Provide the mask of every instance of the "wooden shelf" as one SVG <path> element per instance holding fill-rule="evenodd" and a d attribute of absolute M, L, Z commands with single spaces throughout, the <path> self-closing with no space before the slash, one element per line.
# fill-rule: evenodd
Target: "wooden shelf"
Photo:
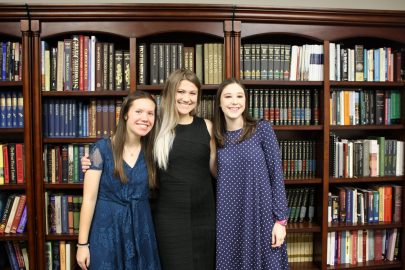
<path fill-rule="evenodd" d="M 401 228 L 403 227 L 402 223 L 385 222 L 373 223 L 363 223 L 365 224 L 357 223 L 357 224 L 338 222 L 340 223 L 329 223 L 328 227 L 328 231 L 330 232 L 335 231 L 353 230 L 374 229 L 384 229 L 397 228 Z"/>
<path fill-rule="evenodd" d="M 241 81 L 244 85 L 255 86 L 295 86 L 300 87 L 319 86 L 319 87 L 323 86 L 323 81 L 294 81 L 274 80 L 243 80 Z"/>
<path fill-rule="evenodd" d="M 322 183 L 322 179 L 320 178 L 313 178 L 311 179 L 285 179 L 284 183 L 286 184 L 284 185 L 298 185 L 315 184 L 320 184 Z"/>
<path fill-rule="evenodd" d="M 2 87 L 21 87 L 23 86 L 23 82 L 21 81 L 0 81 L 0 91 L 6 90 L 7 89 L 2 89 Z"/>
<path fill-rule="evenodd" d="M 48 190 L 69 190 L 67 189 L 76 190 L 82 190 L 83 188 L 83 183 L 46 183 L 45 185 L 44 183 L 44 188 Z"/>
<path fill-rule="evenodd" d="M 93 138 L 83 137 L 81 138 L 73 137 L 71 138 L 45 138 L 43 139 L 43 143 L 57 144 L 61 144 L 66 143 L 66 144 L 71 143 L 93 143 L 101 139 L 102 138 Z"/>
<path fill-rule="evenodd" d="M 292 262 L 294 263 L 289 263 L 290 270 L 317 270 L 321 269 L 319 265 L 313 262 Z"/>
<path fill-rule="evenodd" d="M 331 87 L 337 86 L 352 87 L 358 87 L 356 88 L 365 87 L 382 87 L 386 88 L 397 87 L 403 87 L 405 84 L 405 82 L 367 82 L 345 81 L 339 81 L 341 82 L 335 81 L 331 81 L 330 83 Z"/>
<path fill-rule="evenodd" d="M 402 269 L 402 263 L 399 261 L 371 261 L 363 263 L 359 263 L 355 265 L 349 264 L 344 264 L 333 266 L 328 266 L 327 268 L 328 270 L 343 269 L 365 269 L 369 270 L 376 269 L 388 269 L 386 268 L 393 269 Z"/>
<path fill-rule="evenodd" d="M 272 125 L 272 128 L 276 131 L 322 131 L 323 129 L 323 125 Z"/>
<path fill-rule="evenodd" d="M 26 233 L 18 234 L 4 233 L 6 234 L 0 234 L 0 241 L 25 241 L 29 238 L 28 237 Z"/>
<path fill-rule="evenodd" d="M 0 191 L 3 190 L 11 190 L 22 191 L 26 189 L 26 184 L 24 183 L 22 184 L 8 184 L 0 185 Z"/>
<path fill-rule="evenodd" d="M 45 238 L 46 241 L 76 241 L 78 237 L 78 235 L 76 234 L 47 234 Z"/>
<path fill-rule="evenodd" d="M 72 97 L 124 97 L 128 95 L 130 91 L 117 91 L 111 90 L 109 91 L 42 91 L 42 96 L 45 97 L 63 97 L 67 98 Z"/>
<path fill-rule="evenodd" d="M 400 130 L 404 129 L 405 126 L 401 124 L 394 124 L 392 125 L 331 125 L 330 128 L 331 131 L 346 130 L 352 131 L 353 130 Z"/>
<path fill-rule="evenodd" d="M 23 134 L 24 132 L 24 128 L 0 128 L 0 132 L 2 135 L 15 134 Z"/>
<path fill-rule="evenodd" d="M 293 233 L 300 232 L 298 233 L 310 232 L 317 233 L 321 232 L 321 227 L 320 225 L 315 223 L 302 222 L 300 223 L 289 223 L 287 226 L 287 232 L 289 233 Z"/>
<path fill-rule="evenodd" d="M 364 183 L 383 182 L 399 182 L 404 181 L 405 177 L 403 176 L 385 176 L 383 177 L 369 177 L 349 178 L 330 178 L 329 181 L 330 184 L 345 184 Z"/>

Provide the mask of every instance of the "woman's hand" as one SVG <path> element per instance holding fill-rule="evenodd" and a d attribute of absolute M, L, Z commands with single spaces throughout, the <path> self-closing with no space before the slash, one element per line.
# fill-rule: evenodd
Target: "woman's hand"
<path fill-rule="evenodd" d="M 77 262 L 79 266 L 82 270 L 87 270 L 90 264 L 90 256 L 89 247 L 87 246 L 81 246 L 77 248 L 77 252 L 76 256 Z"/>
<path fill-rule="evenodd" d="M 286 226 L 282 225 L 278 223 L 275 223 L 272 232 L 272 246 L 273 248 L 280 247 L 284 242 L 286 235 Z"/>
<path fill-rule="evenodd" d="M 90 167 L 91 163 L 91 162 L 88 155 L 86 155 L 82 157 L 81 160 L 82 170 L 84 174 Z"/>

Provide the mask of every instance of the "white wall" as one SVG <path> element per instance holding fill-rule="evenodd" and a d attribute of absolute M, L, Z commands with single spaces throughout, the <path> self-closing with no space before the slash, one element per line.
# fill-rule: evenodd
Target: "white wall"
<path fill-rule="evenodd" d="M 47 4 L 45 3 L 54 4 L 78 4 L 117 3 L 191 3 L 214 4 L 228 4 L 243 5 L 266 6 L 282 7 L 313 8 L 333 8 L 356 9 L 367 9 L 390 10 L 405 10 L 405 0 L 252 0 L 176 0 L 121 0 L 117 1 L 111 0 L 69 0 L 71 1 L 64 0 L 62 1 L 52 0 L 0 0 L 0 3 L 17 4 L 22 4 L 26 3 L 31 4 Z"/>

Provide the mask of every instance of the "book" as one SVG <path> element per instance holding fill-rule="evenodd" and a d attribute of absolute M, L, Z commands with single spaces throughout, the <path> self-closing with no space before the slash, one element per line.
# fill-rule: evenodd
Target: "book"
<path fill-rule="evenodd" d="M 10 212 L 7 221 L 6 226 L 4 230 L 5 233 L 10 233 L 12 224 L 14 220 L 19 202 L 21 196 L 20 195 L 16 195 L 14 198 L 12 206 L 10 209 Z"/>
<path fill-rule="evenodd" d="M 20 222 L 23 212 L 26 207 L 26 195 L 23 194 L 19 196 L 19 201 L 17 206 L 15 215 L 11 225 L 10 231 L 11 233 L 15 233 L 17 232 L 17 228 Z"/>

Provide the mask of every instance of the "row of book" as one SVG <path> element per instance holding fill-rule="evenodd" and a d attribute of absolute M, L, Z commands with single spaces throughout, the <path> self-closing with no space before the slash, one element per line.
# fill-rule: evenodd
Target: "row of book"
<path fill-rule="evenodd" d="M 386 260 L 391 261 L 399 259 L 399 249 L 400 231 L 395 228 L 393 229 L 358 230 L 329 232 L 327 239 L 327 265 L 333 265 L 348 264 L 353 265 L 373 261 L 379 261 Z"/>
<path fill-rule="evenodd" d="M 330 99 L 330 123 L 333 125 L 382 125 L 399 124 L 401 117 L 401 96 L 399 90 L 370 90 L 360 89 L 354 90 L 332 89 Z"/>
<path fill-rule="evenodd" d="M 248 89 L 249 99 L 249 112 L 255 119 L 264 119 L 269 121 L 275 125 L 319 125 L 319 89 L 312 89 L 314 90 L 305 89 Z"/>
<path fill-rule="evenodd" d="M 122 105 L 122 99 L 109 100 L 105 99 L 91 99 L 87 101 L 72 99 L 45 99 L 43 103 L 43 134 L 47 137 L 97 137 L 110 136 L 115 130 L 116 125 Z"/>
<path fill-rule="evenodd" d="M 0 77 L 0 81 L 22 81 L 22 44 L 18 42 L 4 41 L 0 41 L 0 68 L 1 72 Z"/>
<path fill-rule="evenodd" d="M 79 230 L 79 225 L 81 205 L 83 200 L 83 197 L 79 195 L 72 195 L 51 193 L 45 192 L 45 209 L 47 209 L 45 214 L 46 218 L 46 234 L 77 234 Z"/>
<path fill-rule="evenodd" d="M 343 44 L 335 43 L 331 42 L 329 45 L 330 59 L 330 81 L 362 81 L 377 82 L 394 81 L 394 51 L 391 47 L 371 48 L 364 48 L 364 45 L 355 45 L 354 48 L 343 48 Z"/>
<path fill-rule="evenodd" d="M 365 139 L 353 139 L 353 140 L 341 138 L 335 134 L 331 132 L 330 145 L 330 172 L 332 177 L 339 178 L 373 177 L 386 176 L 400 176 L 404 175 L 404 142 L 383 137 L 372 137 Z"/>
<path fill-rule="evenodd" d="M 95 36 L 73 35 L 70 39 L 66 39 L 57 42 L 57 47 L 52 47 L 45 41 L 41 41 L 41 91 L 91 91 L 114 90 L 129 90 L 130 79 L 130 55 L 129 51 L 116 49 L 114 43 L 103 42 L 99 42 Z"/>
<path fill-rule="evenodd" d="M 5 241 L 0 247 L 0 254 L 3 254 L 0 257 L 0 269 L 21 270 L 29 270 L 29 263 L 28 250 L 27 243 L 22 241 Z"/>
<path fill-rule="evenodd" d="M 0 91 L 0 128 L 22 128 L 24 125 L 23 102 L 23 97 L 21 91 Z"/>
<path fill-rule="evenodd" d="M 212 43 L 196 44 L 195 47 L 186 47 L 180 43 L 151 43 L 149 46 L 149 53 L 147 53 L 147 44 L 140 44 L 138 51 L 139 55 L 138 76 L 138 83 L 142 85 L 148 82 L 152 85 L 163 84 L 171 73 L 178 68 L 186 68 L 196 73 L 201 82 L 205 84 L 220 84 L 223 79 L 223 65 L 224 61 L 223 44 L 219 43 Z M 151 63 L 148 69 L 147 63 Z"/>
<path fill-rule="evenodd" d="M 280 140 L 279 143 L 280 150 L 282 157 L 283 172 L 286 179 L 303 179 L 312 178 L 315 176 L 316 168 L 316 142 L 314 141 L 295 140 L 293 141 L 287 140 L 289 141 Z"/>
<path fill-rule="evenodd" d="M 0 142 L 0 185 L 9 184 L 20 184 L 25 182 L 24 173 L 25 164 L 24 157 L 24 144 L 20 143 L 9 143 L 1 144 Z"/>
<path fill-rule="evenodd" d="M 394 185 L 372 185 L 365 188 L 360 188 L 349 186 L 337 187 L 336 191 L 328 193 L 328 222 L 334 223 L 343 222 L 357 224 L 387 222 L 401 222 L 402 202 L 402 186 Z"/>
<path fill-rule="evenodd" d="M 313 233 L 288 233 L 287 238 L 287 248 L 288 260 L 290 263 L 295 262 L 313 262 Z"/>
<path fill-rule="evenodd" d="M 65 144 L 59 145 L 49 144 L 45 144 L 43 148 L 43 168 L 44 172 L 43 173 L 45 183 L 82 183 L 84 179 L 84 175 L 81 169 L 80 157 L 87 155 L 89 155 L 89 144 Z"/>
<path fill-rule="evenodd" d="M 240 62 L 241 66 L 241 79 L 246 80 L 272 80 L 307 81 L 319 81 L 323 80 L 323 46 L 314 44 L 313 45 L 307 44 L 300 46 L 296 45 L 274 44 L 245 44 L 241 46 Z"/>
<path fill-rule="evenodd" d="M 99 99 L 90 99 L 87 101 L 72 99 L 55 99 L 52 98 L 43 100 L 43 134 L 47 137 L 103 137 L 112 135 L 115 130 L 118 120 L 122 105 L 122 99 L 118 98 L 113 100 Z M 196 109 L 197 115 L 208 119 L 213 119 L 214 103 L 215 99 L 213 95 L 204 95 L 199 105 Z M 161 99 L 161 95 L 154 95 L 158 106 L 158 115 L 159 113 L 159 107 Z"/>
<path fill-rule="evenodd" d="M 0 195 L 0 218 L 1 216 L 0 225 L 0 234 L 9 233 L 23 233 L 27 222 L 26 196 L 27 195 L 21 194 L 12 194 L 8 195 L 8 194 L 2 192 Z"/>
<path fill-rule="evenodd" d="M 46 268 L 43 270 L 52 270 L 59 269 L 70 270 L 79 269 L 76 262 L 76 253 L 77 249 L 76 246 L 76 242 L 68 241 L 46 241 L 45 244 L 45 260 Z"/>
<path fill-rule="evenodd" d="M 313 222 L 315 211 L 315 188 L 303 188 L 286 188 L 286 193 L 288 204 L 288 222 L 293 223 L 302 222 L 306 221 L 311 223 Z"/>

